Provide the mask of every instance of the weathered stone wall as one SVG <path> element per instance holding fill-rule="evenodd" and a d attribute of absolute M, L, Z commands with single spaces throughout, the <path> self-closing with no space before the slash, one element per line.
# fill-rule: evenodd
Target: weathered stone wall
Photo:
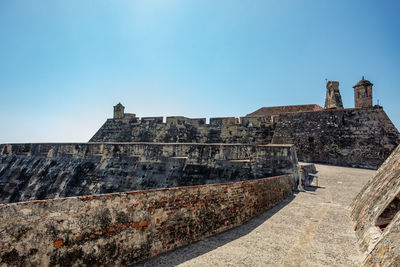
<path fill-rule="evenodd" d="M 198 142 L 213 143 L 233 143 L 266 144 L 270 143 L 281 144 L 296 144 L 299 159 L 304 161 L 346 166 L 371 168 L 377 169 L 400 142 L 399 133 L 382 108 L 377 106 L 363 109 L 315 110 L 308 112 L 296 112 L 272 116 L 268 107 L 259 110 L 264 116 L 240 117 L 240 124 L 236 118 L 210 118 L 210 124 L 206 124 L 204 119 L 191 119 L 183 117 L 168 117 L 165 124 L 162 117 L 151 118 L 114 120 L 109 118 L 89 142 L 126 142 L 130 141 L 194 143 Z M 285 111 L 284 107 L 273 107 L 272 112 Z M 294 111 L 303 106 L 288 106 L 288 111 Z M 306 105 L 306 107 L 320 107 L 315 105 Z M 267 110 L 262 113 L 263 109 Z"/>
<path fill-rule="evenodd" d="M 280 115 L 278 123 L 274 132 L 272 143 L 276 144 L 283 143 L 291 143 L 296 145 L 298 158 L 301 161 L 313 162 L 344 166 L 360 167 L 376 169 L 380 166 L 400 142 L 399 133 L 381 107 L 373 107 L 375 108 L 332 110 L 286 114 Z"/>
<path fill-rule="evenodd" d="M 0 204 L 0 264 L 4 266 L 90 266 L 109 265 L 115 266 L 131 264 L 166 251 L 188 244 L 239 225 L 278 203 L 292 192 L 294 178 L 290 175 L 231 183 L 195 186 L 82 197 L 16 203 L 12 204 Z"/>
<path fill-rule="evenodd" d="M 47 199 L 61 197 L 97 194 L 159 188 L 167 188 L 180 186 L 219 183 L 260 178 L 293 173 L 297 174 L 297 159 L 293 145 L 268 145 L 184 144 L 171 143 L 167 144 L 153 143 L 76 143 L 74 144 L 16 144 L 0 145 L 0 203 L 6 203 L 39 199 Z"/>
<path fill-rule="evenodd" d="M 377 263 L 381 266 L 400 266 L 400 248 L 399 244 L 400 236 L 400 206 L 398 201 L 400 194 L 400 145 L 379 169 L 373 178 L 371 178 L 354 200 L 352 204 L 352 217 L 355 222 L 355 229 L 359 242 L 361 248 L 367 256 L 365 262 L 365 266 L 373 266 Z M 380 226 L 379 217 L 389 208 L 390 212 L 389 217 L 384 218 L 385 227 L 382 232 L 377 226 Z"/>
<path fill-rule="evenodd" d="M 147 117 L 149 118 L 116 119 L 108 119 L 105 123 L 91 139 L 89 142 L 165 142 L 169 143 L 174 142 L 187 143 L 243 143 L 268 144 L 272 141 L 273 127 L 271 123 L 271 119 L 265 120 L 255 118 L 251 124 L 248 119 L 240 121 L 236 118 L 232 117 L 222 118 L 211 118 L 209 124 L 205 124 L 205 118 L 199 119 L 191 119 L 183 117 L 167 117 L 166 123 L 163 123 L 163 117 Z"/>

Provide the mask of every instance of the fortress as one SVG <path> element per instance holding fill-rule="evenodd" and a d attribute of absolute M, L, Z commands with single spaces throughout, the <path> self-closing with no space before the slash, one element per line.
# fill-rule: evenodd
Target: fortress
<path fill-rule="evenodd" d="M 243 117 L 210 118 L 208 125 L 205 118 L 193 119 L 182 117 L 167 117 L 164 123 L 162 117 L 147 117 L 137 118 L 135 114 L 125 114 L 123 105 L 119 104 L 114 107 L 114 117 L 108 120 L 88 142 L 155 142 L 168 143 L 172 142 L 183 143 L 228 143 L 261 144 L 292 144 L 296 146 L 298 159 L 302 161 L 344 166 L 359 167 L 377 169 L 397 146 L 400 142 L 399 133 L 386 114 L 381 106 L 373 106 L 372 93 L 372 83 L 363 78 L 354 86 L 355 108 L 344 109 L 339 89 L 339 81 L 328 81 L 324 109 L 317 104 L 310 105 L 285 106 L 277 107 L 264 107 Z"/>
<path fill-rule="evenodd" d="M 298 160 L 332 165 L 378 169 L 400 143 L 400 135 L 381 106 L 373 106 L 372 90 L 373 84 L 363 78 L 354 86 L 355 108 L 344 109 L 337 81 L 327 81 L 325 107 L 314 104 L 261 108 L 243 117 L 210 118 L 207 124 L 205 118 L 167 117 L 138 117 L 134 114 L 126 113 L 123 104 L 114 105 L 114 113 L 87 143 L 31 144 L 0 144 L 0 228 L 0 264 L 7 266 L 39 265 L 44 266 L 106 265 L 111 264 L 128 265 L 240 225 L 282 201 L 295 190 L 308 169 L 312 170 L 313 166 L 299 165 Z M 370 200 L 374 185 L 381 183 L 376 179 L 364 188 L 353 204 L 353 217 L 357 224 L 357 232 L 364 247 L 373 247 L 364 226 L 381 216 L 375 210 L 363 208 Z M 397 206 L 398 182 L 396 187 L 388 191 L 385 186 L 377 186 L 382 194 L 389 192 L 391 197 L 377 200 L 386 205 L 394 198 Z M 399 151 L 397 149 L 378 174 L 382 177 L 391 166 L 390 162 L 398 162 Z M 390 244 L 395 235 L 387 234 L 390 240 L 380 239 L 381 244 Z M 379 262 L 379 249 L 372 253 L 373 262 Z M 384 228 L 387 221 L 384 217 L 379 226 Z M 393 219 L 393 209 L 388 212 Z M 381 180 L 390 181 L 388 177 Z"/>

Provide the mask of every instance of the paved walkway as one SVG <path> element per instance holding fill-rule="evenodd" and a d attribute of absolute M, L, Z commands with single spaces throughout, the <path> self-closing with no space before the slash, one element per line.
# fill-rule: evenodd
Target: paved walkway
<path fill-rule="evenodd" d="M 349 217 L 349 204 L 369 178 L 373 175 L 374 171 L 368 170 L 320 165 L 316 165 L 319 177 L 319 187 L 305 192 L 301 192 L 241 226 L 190 245 L 140 263 L 139 266 L 275 266 L 361 266 L 362 259 L 357 246 L 352 224 Z"/>

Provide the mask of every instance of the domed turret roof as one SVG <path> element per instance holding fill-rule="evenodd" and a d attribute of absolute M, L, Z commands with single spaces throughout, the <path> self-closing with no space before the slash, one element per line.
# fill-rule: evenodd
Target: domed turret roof
<path fill-rule="evenodd" d="M 364 76 L 362 76 L 362 79 L 354 86 L 353 87 L 353 88 L 361 86 L 365 86 L 374 85 L 369 81 L 364 79 Z"/>

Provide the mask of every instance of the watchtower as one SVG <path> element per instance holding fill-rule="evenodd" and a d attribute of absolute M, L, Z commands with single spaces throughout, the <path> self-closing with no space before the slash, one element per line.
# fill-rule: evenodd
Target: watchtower
<path fill-rule="evenodd" d="M 124 118 L 124 111 L 125 107 L 120 103 L 118 103 L 118 104 L 114 106 L 114 111 L 113 118 L 116 119 L 120 119 Z"/>
<path fill-rule="evenodd" d="M 343 109 L 343 105 L 341 95 L 339 89 L 339 82 L 337 81 L 328 81 L 326 85 L 327 90 L 326 92 L 325 109 Z"/>
<path fill-rule="evenodd" d="M 361 80 L 354 86 L 353 85 L 354 90 L 355 108 L 359 108 L 372 107 L 373 100 L 372 97 L 372 88 L 373 84 L 369 81 L 364 79 L 364 75 Z"/>

